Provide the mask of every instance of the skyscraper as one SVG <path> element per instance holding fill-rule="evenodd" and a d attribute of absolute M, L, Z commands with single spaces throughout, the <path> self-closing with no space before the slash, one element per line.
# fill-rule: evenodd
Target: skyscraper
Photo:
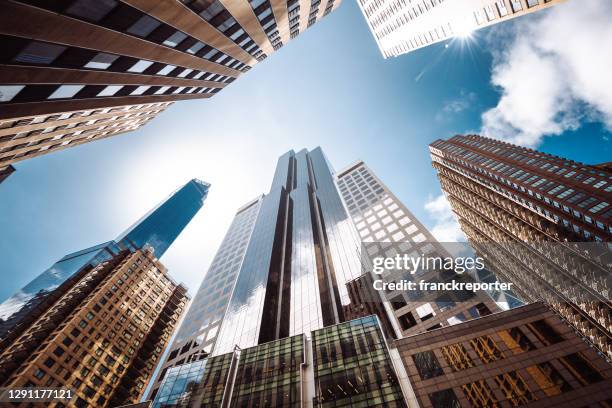
<path fill-rule="evenodd" d="M 363 161 L 357 161 L 336 174 L 338 189 L 356 226 L 365 251 L 369 257 L 392 257 L 399 253 L 404 254 L 436 254 L 443 257 L 448 255 L 450 250 L 463 245 L 452 243 L 439 243 L 425 227 L 376 175 Z M 450 325 L 497 311 L 498 307 L 487 294 L 473 292 L 446 294 L 413 293 L 404 290 L 386 291 L 377 298 L 373 287 L 372 278 L 368 272 L 349 285 L 353 293 L 359 292 L 359 302 L 352 302 L 351 306 L 365 308 L 368 314 L 382 311 L 381 306 L 385 309 L 386 314 L 395 331 L 386 334 L 398 338 Z M 470 278 L 456 274 L 442 276 L 437 270 L 418 276 L 418 280 L 449 279 L 461 280 Z M 399 277 L 392 274 L 382 278 L 391 282 Z M 407 274 L 402 279 L 415 280 L 415 275 Z M 388 318 L 377 313 L 384 326 Z"/>
<path fill-rule="evenodd" d="M 239 209 L 206 274 L 183 320 L 157 378 L 150 395 L 155 396 L 161 380 L 165 378 L 168 369 L 175 366 L 203 360 L 211 353 L 214 346 L 239 272 L 241 267 L 260 208 L 262 196 L 246 204 Z"/>
<path fill-rule="evenodd" d="M 611 301 L 612 275 L 609 268 L 611 256 L 610 243 L 612 236 L 612 209 L 609 204 L 612 188 L 612 173 L 604 166 L 592 166 L 503 142 L 474 135 L 470 135 L 435 141 L 430 146 L 433 167 L 437 170 L 440 184 L 474 249 L 486 259 L 489 269 L 504 280 L 515 283 L 514 290 L 526 301 L 545 301 L 604 353 L 612 357 L 612 310 Z"/>
<path fill-rule="evenodd" d="M 549 7 L 565 0 L 457 0 L 453 1 L 435 0 L 359 0 L 358 3 L 371 31 L 384 58 L 392 57 L 407 53 L 434 43 L 458 36 L 465 36 L 474 30 Z"/>
<path fill-rule="evenodd" d="M 207 196 L 210 184 L 197 179 L 192 179 L 182 187 L 174 192 L 117 238 L 117 242 L 125 240 L 130 241 L 137 247 L 152 246 L 156 257 L 161 258 L 168 248 L 202 207 Z"/>
<path fill-rule="evenodd" d="M 81 270 L 93 267 L 115 255 L 125 247 L 136 249 L 150 247 L 156 257 L 160 258 L 203 205 L 210 185 L 194 178 L 152 210 L 133 226 L 115 240 L 88 248 L 65 256 L 0 305 L 0 346 L 12 339 L 22 331 L 73 284 L 73 279 Z"/>
<path fill-rule="evenodd" d="M 35 0 L 15 0 L 4 3 L 0 20 L 0 168 L 21 160 L 140 127 L 174 101 L 201 98 L 210 98 L 241 75 L 339 6 L 342 0 L 237 0 L 161 0 L 153 3 L 141 0 L 71 0 L 51 2 Z"/>
<path fill-rule="evenodd" d="M 186 288 L 170 280 L 165 268 L 155 257 L 150 247 L 143 250 L 125 249 L 90 268 L 80 270 L 71 281 L 71 285 L 50 304 L 44 310 L 24 332 L 0 350 L 0 385 L 8 388 L 31 387 L 63 387 L 72 391 L 70 401 L 45 401 L 59 407 L 68 405 L 80 408 L 114 406 L 139 400 L 187 303 Z"/>
<path fill-rule="evenodd" d="M 344 208 L 333 179 L 333 172 L 322 150 L 317 148 L 311 151 L 287 152 L 279 158 L 269 193 L 258 198 L 239 209 L 179 330 L 177 336 L 152 392 L 154 396 L 170 367 L 203 359 L 212 351 L 216 355 L 232 352 L 236 344 L 243 348 L 303 333 L 344 321 L 344 308 L 351 300 L 345 283 L 361 275 L 358 238 L 350 218 Z"/>
<path fill-rule="evenodd" d="M 320 147 L 310 151 L 288 152 L 279 158 L 270 191 L 261 201 L 259 212 L 213 352 L 219 354 L 232 351 L 236 345 L 244 348 L 343 322 L 343 306 L 351 302 L 345 284 L 361 274 L 358 237 L 335 186 L 332 170 Z"/>

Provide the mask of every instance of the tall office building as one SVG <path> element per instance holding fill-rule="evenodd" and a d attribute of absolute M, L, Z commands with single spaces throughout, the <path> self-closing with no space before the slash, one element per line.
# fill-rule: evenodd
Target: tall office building
<path fill-rule="evenodd" d="M 611 300 L 612 276 L 610 270 L 612 227 L 612 209 L 609 204 L 612 188 L 612 172 L 604 166 L 592 166 L 503 142 L 474 135 L 469 135 L 434 141 L 430 146 L 433 167 L 437 170 L 441 186 L 473 247 L 487 262 L 489 269 L 504 280 L 514 283 L 514 290 L 526 301 L 542 300 L 552 307 L 607 355 L 612 357 L 612 311 Z"/>
<path fill-rule="evenodd" d="M 151 399 L 155 397 L 161 381 L 171 367 L 203 360 L 212 352 L 235 283 L 243 261 L 260 208 L 262 196 L 240 207 L 237 212 L 212 262 L 190 307 L 184 318 L 171 346 L 151 392 Z"/>
<path fill-rule="evenodd" d="M 358 161 L 336 174 L 338 188 L 363 243 L 363 247 L 369 257 L 393 257 L 398 254 L 407 254 L 414 257 L 424 254 L 443 257 L 450 256 L 449 250 L 455 250 L 452 243 L 439 243 L 400 200 L 389 189 L 363 161 Z M 378 315 L 389 337 L 399 338 L 454 324 L 494 312 L 498 310 L 496 303 L 487 294 L 470 292 L 460 293 L 426 293 L 405 290 L 385 291 L 377 299 L 372 276 L 367 273 L 349 284 L 350 291 L 359 301 L 351 302 L 352 316 L 356 317 L 359 313 L 354 307 L 363 309 L 363 313 Z M 437 271 L 429 271 L 422 275 L 403 274 L 399 276 L 394 273 L 382 276 L 382 280 L 395 281 L 399 279 L 432 281 L 439 280 L 469 280 L 470 276 L 454 274 L 444 275 Z M 387 328 L 389 323 L 395 328 L 391 333 Z M 381 314 L 383 308 L 387 316 Z M 454 246 L 462 247 L 461 243 Z"/>
<path fill-rule="evenodd" d="M 114 406 L 139 400 L 187 303 L 186 288 L 173 282 L 149 247 L 143 250 L 125 249 L 95 266 L 80 270 L 66 290 L 19 336 L 0 351 L 0 386 L 9 388 L 30 387 L 61 387 L 72 390 L 70 401 L 46 401 L 45 406 L 63 407 L 69 405 L 77 408 Z"/>
<path fill-rule="evenodd" d="M 151 246 L 156 257 L 161 258 L 169 247 L 203 206 L 211 184 L 197 179 L 193 179 L 174 192 L 117 238 L 117 242 L 125 240 L 130 241 L 137 247 Z"/>
<path fill-rule="evenodd" d="M 115 255 L 124 248 L 139 248 L 150 247 L 156 257 L 160 258 L 203 205 L 210 185 L 194 178 L 147 214 L 133 226 L 115 240 L 88 248 L 65 256 L 0 305 L 0 346 L 11 341 L 17 336 L 71 287 L 81 270 L 93 267 Z"/>
<path fill-rule="evenodd" d="M 393 57 L 454 37 L 467 35 L 474 30 L 549 7 L 565 0 L 403 0 L 358 0 L 360 8 L 384 58 Z"/>
<path fill-rule="evenodd" d="M 62 0 L 53 2 L 37 0 L 12 0 L 4 2 L 0 16 L 0 167 L 5 167 L 20 160 L 137 128 L 148 121 L 174 101 L 211 97 L 252 67 L 338 7 L 342 0 L 164 0 L 152 2 L 141 0 Z"/>
<path fill-rule="evenodd" d="M 610 391 L 612 387 L 612 366 L 597 352 L 576 335 L 575 331 L 543 304 L 535 303 L 479 319 L 398 340 L 394 345 L 399 352 L 414 394 L 413 407 L 449 408 L 538 407 L 572 408 L 577 407 L 612 407 Z"/>
<path fill-rule="evenodd" d="M 236 345 L 244 348 L 343 322 L 343 307 L 351 302 L 345 284 L 361 274 L 358 238 L 351 220 L 344 208 L 333 179 L 332 170 L 321 148 L 310 151 L 288 152 L 279 158 L 270 192 L 262 199 L 259 211 L 233 292 L 213 352 L 219 354 L 232 351 Z"/>
<path fill-rule="evenodd" d="M 333 172 L 322 150 L 317 148 L 311 151 L 288 152 L 279 158 L 269 193 L 243 206 L 238 212 L 183 322 L 151 395 L 155 396 L 170 367 L 203 359 L 212 351 L 215 356 L 232 352 L 236 345 L 245 348 L 303 333 L 344 321 L 344 309 L 351 300 L 345 284 L 361 274 L 358 237 L 334 184 Z"/>

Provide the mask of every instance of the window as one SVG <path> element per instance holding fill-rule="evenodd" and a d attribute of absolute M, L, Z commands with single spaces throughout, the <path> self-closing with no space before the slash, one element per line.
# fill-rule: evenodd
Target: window
<path fill-rule="evenodd" d="M 433 408 L 462 408 L 452 389 L 445 389 L 447 390 L 438 391 L 428 395 L 431 402 Z"/>
<path fill-rule="evenodd" d="M 71 98 L 82 89 L 85 85 L 62 85 L 55 90 L 47 99 L 52 99 Z"/>
<path fill-rule="evenodd" d="M 140 86 L 134 90 L 130 95 L 141 95 L 151 87 L 149 86 Z"/>
<path fill-rule="evenodd" d="M 91 59 L 88 63 L 84 65 L 85 68 L 100 69 L 104 70 L 108 68 L 119 56 L 105 53 L 99 53 Z"/>
<path fill-rule="evenodd" d="M 146 69 L 154 63 L 152 61 L 142 60 L 137 61 L 132 67 L 128 69 L 128 72 L 141 73 Z"/>
<path fill-rule="evenodd" d="M 163 86 L 155 92 L 155 95 L 163 94 L 171 87 L 167 86 Z"/>
<path fill-rule="evenodd" d="M 101 92 L 96 95 L 98 96 L 112 96 L 120 90 L 124 86 L 120 85 L 109 85 L 104 88 Z"/>
<path fill-rule="evenodd" d="M 165 65 L 167 66 L 161 69 L 161 70 L 157 72 L 157 75 L 166 75 L 176 68 L 176 66 L 172 65 Z"/>
<path fill-rule="evenodd" d="M 147 15 L 143 15 L 140 19 L 135 22 L 132 26 L 127 29 L 127 32 L 144 38 L 150 34 L 154 29 L 161 25 L 159 21 Z"/>
<path fill-rule="evenodd" d="M 162 44 L 173 48 L 180 44 L 186 37 L 187 39 L 187 35 L 180 31 L 176 31 L 176 32 L 166 39 Z"/>
<path fill-rule="evenodd" d="M 574 353 L 561 358 L 560 361 L 579 382 L 584 385 L 592 384 L 603 380 L 602 375 L 585 359 L 584 359 L 580 353 Z"/>
<path fill-rule="evenodd" d="M 417 323 L 414 317 L 411 312 L 409 312 L 405 314 L 398 317 L 398 320 L 401 326 L 402 330 L 407 330 L 412 327 L 416 325 Z"/>
<path fill-rule="evenodd" d="M 390 302 L 394 310 L 397 310 L 405 306 L 407 306 L 407 304 L 403 296 L 403 295 L 400 294 L 391 299 Z"/>
<path fill-rule="evenodd" d="M 72 4 L 66 11 L 66 13 L 89 21 L 98 22 L 103 18 L 117 5 L 117 1 L 113 0 L 75 0 Z"/>
<path fill-rule="evenodd" d="M 533 366 L 527 367 L 526 370 L 531 376 L 542 390 L 546 393 L 547 396 L 552 396 L 572 390 L 572 388 L 554 366 L 548 362 L 544 362 Z"/>
<path fill-rule="evenodd" d="M 201 42 L 199 41 L 194 44 L 188 49 L 187 50 L 188 53 L 193 54 L 197 53 L 200 49 L 204 47 L 204 44 Z"/>
<path fill-rule="evenodd" d="M 34 373 L 34 377 L 36 377 L 37 379 L 41 379 L 45 376 L 46 372 L 40 369 L 36 369 L 36 371 Z"/>
<path fill-rule="evenodd" d="M 63 46 L 35 41 L 31 41 L 15 58 L 13 61 L 31 64 L 50 64 L 67 48 Z"/>
<path fill-rule="evenodd" d="M 555 344 L 564 340 L 545 320 L 539 320 L 528 324 L 527 326 L 536 336 L 543 343 L 548 346 L 549 345 Z"/>
<path fill-rule="evenodd" d="M 25 86 L 23 85 L 3 85 L 1 86 L 0 87 L 0 102 L 7 102 L 12 100 Z"/>
<path fill-rule="evenodd" d="M 185 68 L 178 76 L 178 77 L 183 78 L 190 74 L 193 70 L 188 68 Z"/>
<path fill-rule="evenodd" d="M 50 357 L 46 359 L 43 364 L 48 367 L 50 368 L 55 364 L 55 360 L 52 358 Z"/>
<path fill-rule="evenodd" d="M 420 376 L 422 380 L 424 380 L 439 376 L 444 374 L 444 373 L 433 351 L 427 351 L 415 354 L 412 357 Z"/>

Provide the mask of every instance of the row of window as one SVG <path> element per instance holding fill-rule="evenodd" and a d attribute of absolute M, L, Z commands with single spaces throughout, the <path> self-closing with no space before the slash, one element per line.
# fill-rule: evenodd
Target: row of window
<path fill-rule="evenodd" d="M 60 85 L 56 84 L 50 85 L 44 85 L 30 84 L 28 85 L 0 85 L 0 102 L 12 102 L 17 103 L 41 101 L 46 100 L 69 99 L 85 99 L 101 97 L 138 96 L 192 94 L 214 94 L 219 92 L 222 88 L 176 86 L 124 85 Z"/>
<path fill-rule="evenodd" d="M 115 0 L 73 0 L 68 5 L 66 1 L 49 3 L 36 0 L 21 0 L 25 3 L 28 3 L 82 20 L 100 25 L 107 28 L 140 38 L 174 49 L 204 58 L 204 54 L 213 61 L 244 72 L 251 68 L 245 64 L 236 60 L 206 44 L 176 29 L 125 3 Z"/>

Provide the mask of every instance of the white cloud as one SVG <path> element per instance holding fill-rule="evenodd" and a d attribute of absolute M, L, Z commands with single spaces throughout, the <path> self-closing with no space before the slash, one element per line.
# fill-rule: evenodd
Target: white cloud
<path fill-rule="evenodd" d="M 443 105 L 441 110 L 437 113 L 435 117 L 437 121 L 442 121 L 448 118 L 453 115 L 469 109 L 477 100 L 477 95 L 473 92 L 469 92 L 463 89 L 462 89 L 457 97 L 453 99 L 446 100 Z"/>
<path fill-rule="evenodd" d="M 497 106 L 482 114 L 483 125 L 482 133 L 487 136 L 503 139 L 526 146 L 537 146 L 545 135 L 561 135 L 564 131 L 578 128 L 583 120 L 600 120 L 612 132 L 612 76 L 609 72 L 612 66 L 612 25 L 610 19 L 612 4 L 609 0 L 572 0 L 540 13 L 522 18 L 512 25 L 510 34 L 502 25 L 492 36 L 510 35 L 511 40 L 502 52 L 495 54 L 491 82 L 503 92 Z"/>
<path fill-rule="evenodd" d="M 436 220 L 434 227 L 430 231 L 439 242 L 461 242 L 466 240 L 464 235 L 454 214 L 449 203 L 443 193 L 438 196 L 430 199 L 425 205 L 426 210 L 432 218 Z"/>

